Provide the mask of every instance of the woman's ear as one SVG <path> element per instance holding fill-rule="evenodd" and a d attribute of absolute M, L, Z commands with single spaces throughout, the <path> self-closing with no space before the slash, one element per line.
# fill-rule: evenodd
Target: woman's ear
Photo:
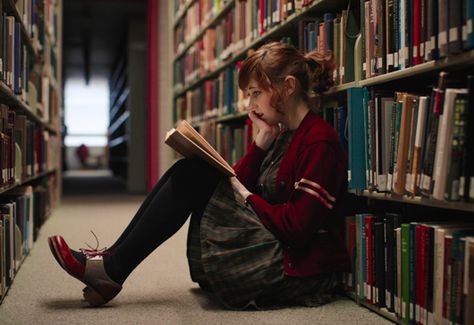
<path fill-rule="evenodd" d="M 284 81 L 285 91 L 285 95 L 288 96 L 289 96 L 295 93 L 296 89 L 296 80 L 294 76 L 290 75 L 286 76 Z"/>

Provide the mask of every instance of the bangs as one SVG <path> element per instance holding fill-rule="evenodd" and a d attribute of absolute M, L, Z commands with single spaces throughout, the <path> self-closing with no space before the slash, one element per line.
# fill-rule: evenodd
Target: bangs
<path fill-rule="evenodd" d="M 268 91 L 272 85 L 268 76 L 264 71 L 262 64 L 261 55 L 257 51 L 248 57 L 243 63 L 239 72 L 238 79 L 238 84 L 239 88 L 243 91 L 247 88 L 249 84 L 252 79 L 256 81 L 260 87 Z"/>

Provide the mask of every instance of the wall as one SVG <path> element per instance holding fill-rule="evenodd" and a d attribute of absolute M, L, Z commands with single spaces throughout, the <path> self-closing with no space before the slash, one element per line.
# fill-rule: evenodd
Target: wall
<path fill-rule="evenodd" d="M 160 152 L 159 163 L 161 177 L 172 164 L 174 155 L 172 150 L 164 143 L 166 132 L 173 127 L 172 115 L 173 106 L 172 93 L 172 70 L 173 64 L 172 60 L 173 38 L 172 20 L 173 14 L 172 1 L 161 0 L 159 8 L 159 29 L 160 33 L 159 54 L 160 59 L 159 70 L 159 139 L 158 143 Z"/>

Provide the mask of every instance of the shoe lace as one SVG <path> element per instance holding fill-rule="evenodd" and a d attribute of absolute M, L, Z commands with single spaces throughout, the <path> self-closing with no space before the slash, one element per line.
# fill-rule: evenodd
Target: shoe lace
<path fill-rule="evenodd" d="M 87 248 L 80 248 L 80 251 L 88 258 L 92 258 L 97 256 L 101 256 L 108 255 L 112 252 L 106 247 L 104 247 L 99 249 L 99 242 L 98 238 L 95 233 L 91 230 L 90 230 L 94 237 L 96 241 L 96 247 L 94 248 L 91 246 L 86 242 L 84 243 L 89 247 Z"/>

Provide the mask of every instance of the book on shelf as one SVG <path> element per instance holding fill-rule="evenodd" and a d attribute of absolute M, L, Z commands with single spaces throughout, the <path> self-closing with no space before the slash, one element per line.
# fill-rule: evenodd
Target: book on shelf
<path fill-rule="evenodd" d="M 227 162 L 186 120 L 181 120 L 176 128 L 174 128 L 167 132 L 165 140 L 165 143 L 182 155 L 189 158 L 194 157 L 199 157 L 223 173 L 228 176 L 236 176 L 235 172 L 231 166 Z"/>

